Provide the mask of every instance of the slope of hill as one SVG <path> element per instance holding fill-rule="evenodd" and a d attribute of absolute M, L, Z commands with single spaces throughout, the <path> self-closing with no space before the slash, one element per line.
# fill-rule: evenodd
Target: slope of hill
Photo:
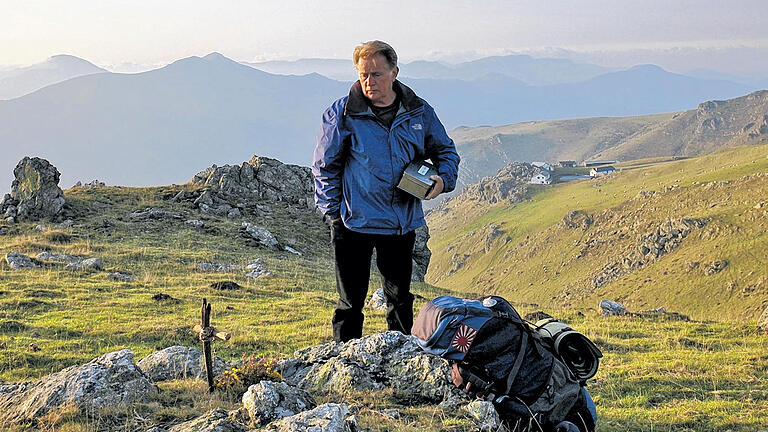
<path fill-rule="evenodd" d="M 241 366 L 231 372 L 232 380 L 209 395 L 206 383 L 198 378 L 157 382 L 161 390 L 143 402 L 92 410 L 68 404 L 30 424 L 0 425 L 3 431 L 57 430 L 74 432 L 166 430 L 221 407 L 235 415 L 247 385 L 264 379 L 265 365 L 275 358 L 291 358 L 297 348 L 325 363 L 314 376 L 331 384 L 310 390 L 318 402 L 345 402 L 357 419 L 360 430 L 384 432 L 477 432 L 478 420 L 457 405 L 417 399 L 393 386 L 352 391 L 336 384 L 361 383 L 346 362 L 378 373 L 379 357 L 345 356 L 345 362 L 327 360 L 350 347 L 330 344 L 319 348 L 305 349 L 331 340 L 330 319 L 336 296 L 327 230 L 310 209 L 284 201 L 254 200 L 242 204 L 242 213 L 232 218 L 201 213 L 192 201 L 201 191 L 193 184 L 143 188 L 119 187 L 75 187 L 64 191 L 67 202 L 64 224 L 42 221 L 0 225 L 0 380 L 5 389 L 119 349 L 131 348 L 137 360 L 168 346 L 200 347 L 200 342 L 191 329 L 200 319 L 200 300 L 205 296 L 213 306 L 212 325 L 233 335 L 228 342 L 214 342 L 215 355 Z M 764 353 L 768 335 L 755 332 L 752 326 L 722 322 L 729 310 L 719 305 L 705 315 L 718 321 L 674 320 L 662 314 L 655 318 L 617 317 L 605 319 L 588 309 L 545 308 L 528 303 L 528 297 L 509 292 L 522 315 L 542 310 L 560 318 L 595 341 L 604 354 L 597 377 L 588 384 L 599 414 L 598 432 L 663 430 L 668 431 L 717 430 L 748 432 L 765 429 L 768 388 L 768 358 Z M 718 182 L 750 172 L 732 155 L 725 155 L 718 170 L 710 159 L 700 164 L 700 181 L 717 182 L 708 191 L 731 190 L 735 185 Z M 242 221 L 268 228 L 280 242 L 300 248 L 302 255 L 257 246 L 243 234 Z M 425 284 L 415 284 L 416 308 L 436 295 L 477 296 L 482 284 L 456 284 L 459 290 L 451 291 Z M 32 256 L 44 252 L 40 269 L 10 269 L 3 257 L 12 250 Z M 103 269 L 68 269 L 65 263 L 52 257 L 101 257 Z M 384 312 L 366 308 L 365 335 L 376 335 L 386 327 Z M 600 192 L 589 186 L 579 208 L 610 198 L 613 186 L 608 179 Z M 672 183 L 678 167 L 653 178 L 638 170 L 633 174 L 660 189 L 659 181 Z M 707 282 L 720 287 L 722 273 L 749 271 L 735 259 Z M 765 233 L 747 242 L 756 260 L 764 258 Z M 248 278 L 245 266 L 256 261 L 271 272 L 270 277 Z M 536 215 L 507 224 L 524 222 L 508 236 L 521 237 L 540 216 Z M 542 267 L 518 265 L 513 271 L 531 271 L 532 276 L 515 275 L 521 281 L 538 280 Z M 755 276 L 747 272 L 732 291 L 761 295 L 745 283 Z M 423 360 L 405 363 L 411 376 L 431 364 Z M 744 198 L 734 193 L 732 203 L 723 200 L 715 215 Z M 486 215 L 505 214 L 496 208 L 481 204 Z M 188 425 L 171 430 L 201 430 L 202 424 Z M 558 253 L 555 245 L 533 257 Z M 756 160 L 752 171 L 765 170 L 765 162 Z M 388 351 L 391 346 L 373 342 L 371 347 Z M 564 236 L 577 236 L 580 228 L 569 228 Z M 544 215 L 543 226 L 561 215 Z M 544 205 L 537 197 L 522 206 Z M 440 220 L 434 226 L 444 234 L 447 226 Z M 750 234 L 750 228 L 741 228 L 739 240 Z M 698 295 L 708 295 L 709 286 L 703 286 Z M 664 287 L 673 293 L 685 286 Z M 113 271 L 133 277 L 110 276 Z M 712 220 L 703 229 L 719 225 Z M 370 288 L 378 288 L 375 275 Z M 747 207 L 740 215 L 751 217 Z M 582 261 L 603 258 L 585 256 Z M 696 257 L 703 264 L 709 257 Z"/>
<path fill-rule="evenodd" d="M 11 99 L 30 93 L 46 86 L 80 76 L 98 73 L 104 73 L 108 71 L 78 57 L 67 55 L 55 55 L 43 62 L 26 67 L 16 68 L 0 71 L 0 100 Z"/>
<path fill-rule="evenodd" d="M 693 159 L 620 171 L 608 177 L 550 186 L 530 185 L 526 195 L 517 194 L 517 202 L 490 203 L 475 199 L 453 199 L 430 213 L 432 262 L 427 278 L 429 282 L 451 289 L 468 289 L 508 296 L 516 301 L 548 305 L 572 305 L 582 308 L 596 308 L 598 300 L 606 298 L 623 302 L 632 310 L 662 307 L 699 318 L 740 319 L 755 320 L 768 305 L 768 268 L 765 260 L 768 248 L 768 146 L 760 145 L 733 149 Z"/>

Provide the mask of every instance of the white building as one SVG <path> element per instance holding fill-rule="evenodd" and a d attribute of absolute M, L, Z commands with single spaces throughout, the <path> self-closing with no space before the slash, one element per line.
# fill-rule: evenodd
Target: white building
<path fill-rule="evenodd" d="M 546 171 L 553 171 L 554 167 L 546 162 L 541 162 L 537 161 L 530 164 L 533 166 L 539 168 Z"/>
<path fill-rule="evenodd" d="M 541 171 L 541 172 L 535 175 L 530 179 L 529 183 L 532 184 L 551 184 L 552 180 L 551 178 L 551 174 L 547 171 Z"/>
<path fill-rule="evenodd" d="M 602 166 L 600 167 L 592 168 L 590 171 L 590 176 L 593 177 L 597 177 L 607 175 L 612 173 L 616 171 L 614 167 L 612 166 Z"/>

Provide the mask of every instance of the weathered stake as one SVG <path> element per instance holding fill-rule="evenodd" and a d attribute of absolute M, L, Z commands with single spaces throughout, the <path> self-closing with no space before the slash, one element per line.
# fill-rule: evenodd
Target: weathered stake
<path fill-rule="evenodd" d="M 213 366 L 213 362 L 211 349 L 212 343 L 215 339 L 225 341 L 230 338 L 230 334 L 225 332 L 220 331 L 210 325 L 211 306 L 204 297 L 202 301 L 201 320 L 201 324 L 194 326 L 193 331 L 198 334 L 203 346 L 204 360 L 204 365 L 206 372 L 209 390 L 212 393 L 214 389 Z"/>

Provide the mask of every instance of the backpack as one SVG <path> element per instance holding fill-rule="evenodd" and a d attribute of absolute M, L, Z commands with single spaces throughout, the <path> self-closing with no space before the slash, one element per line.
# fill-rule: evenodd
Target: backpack
<path fill-rule="evenodd" d="M 425 352 L 442 357 L 451 363 L 453 384 L 469 393 L 493 402 L 500 416 L 514 431 L 576 431 L 585 432 L 594 430 L 596 419 L 593 404 L 583 384 L 596 373 L 598 360 L 602 355 L 592 342 L 566 325 L 555 320 L 543 320 L 533 326 L 523 320 L 515 309 L 503 298 L 494 296 L 473 300 L 441 295 L 421 307 L 412 329 L 417 343 Z"/>

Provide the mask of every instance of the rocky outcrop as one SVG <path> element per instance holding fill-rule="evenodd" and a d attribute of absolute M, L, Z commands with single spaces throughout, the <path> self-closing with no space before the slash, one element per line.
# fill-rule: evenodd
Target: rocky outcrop
<path fill-rule="evenodd" d="M 141 370 L 155 382 L 179 379 L 196 378 L 205 378 L 207 374 L 203 367 L 202 351 L 196 348 L 183 346 L 172 346 L 151 354 L 141 360 L 137 365 Z M 219 376 L 229 366 L 226 361 L 217 356 L 214 356 L 213 372 L 215 376 Z"/>
<path fill-rule="evenodd" d="M 37 419 L 65 404 L 74 404 L 87 410 L 97 409 L 124 404 L 130 404 L 143 401 L 156 392 L 157 388 L 147 376 L 134 364 L 132 351 L 125 349 L 101 356 L 83 365 L 70 367 L 36 381 L 17 383 L 0 383 L 0 424 L 10 424 Z"/>
<path fill-rule="evenodd" d="M 591 217 L 583 211 L 579 210 L 575 210 L 567 213 L 565 217 L 561 220 L 560 225 L 565 228 L 572 229 L 580 229 L 585 231 L 592 225 L 593 221 L 592 217 Z"/>
<path fill-rule="evenodd" d="M 6 195 L 0 203 L 0 216 L 4 216 L 10 221 L 29 221 L 54 218 L 62 211 L 65 201 L 62 191 L 58 185 L 60 176 L 59 171 L 45 159 L 24 157 L 17 165 L 14 170 L 14 178 L 11 188 L 11 193 Z"/>
<path fill-rule="evenodd" d="M 768 306 L 763 312 L 759 319 L 758 318 L 757 326 L 759 330 L 763 331 L 768 332 Z"/>
<path fill-rule="evenodd" d="M 342 393 L 352 390 L 373 390 L 387 388 L 407 392 L 410 400 L 428 403 L 440 403 L 447 400 L 455 401 L 462 398 L 461 392 L 453 385 L 450 375 L 450 369 L 446 360 L 423 353 L 410 336 L 393 331 L 367 336 L 344 343 L 330 343 L 310 348 L 294 353 L 295 358 L 281 361 L 279 367 L 286 383 L 311 391 L 318 390 Z"/>
<path fill-rule="evenodd" d="M 313 207 L 313 179 L 309 167 L 286 164 L 272 158 L 253 156 L 250 161 L 237 165 L 213 166 L 195 175 L 191 183 L 206 187 L 202 195 L 195 200 L 195 205 L 204 213 L 233 217 L 232 213 L 244 207 L 246 203 L 257 200 L 288 202 L 308 209 Z"/>
<path fill-rule="evenodd" d="M 537 173 L 539 169 L 528 163 L 514 162 L 501 169 L 498 173 L 491 177 L 485 177 L 477 183 L 469 186 L 464 191 L 457 199 L 468 199 L 493 203 L 504 202 L 513 203 L 522 201 L 527 195 L 529 188 L 528 183 L 533 175 Z"/>
<path fill-rule="evenodd" d="M 5 257 L 7 263 L 11 269 L 37 269 L 41 268 L 40 264 L 26 255 L 16 252 L 8 252 Z"/>
<path fill-rule="evenodd" d="M 596 289 L 635 271 L 655 261 L 660 257 L 670 252 L 679 246 L 684 239 L 695 229 L 700 229 L 706 225 L 706 221 L 701 219 L 683 218 L 666 220 L 654 229 L 638 237 L 634 250 L 618 260 L 610 263 L 592 278 L 592 290 Z"/>

